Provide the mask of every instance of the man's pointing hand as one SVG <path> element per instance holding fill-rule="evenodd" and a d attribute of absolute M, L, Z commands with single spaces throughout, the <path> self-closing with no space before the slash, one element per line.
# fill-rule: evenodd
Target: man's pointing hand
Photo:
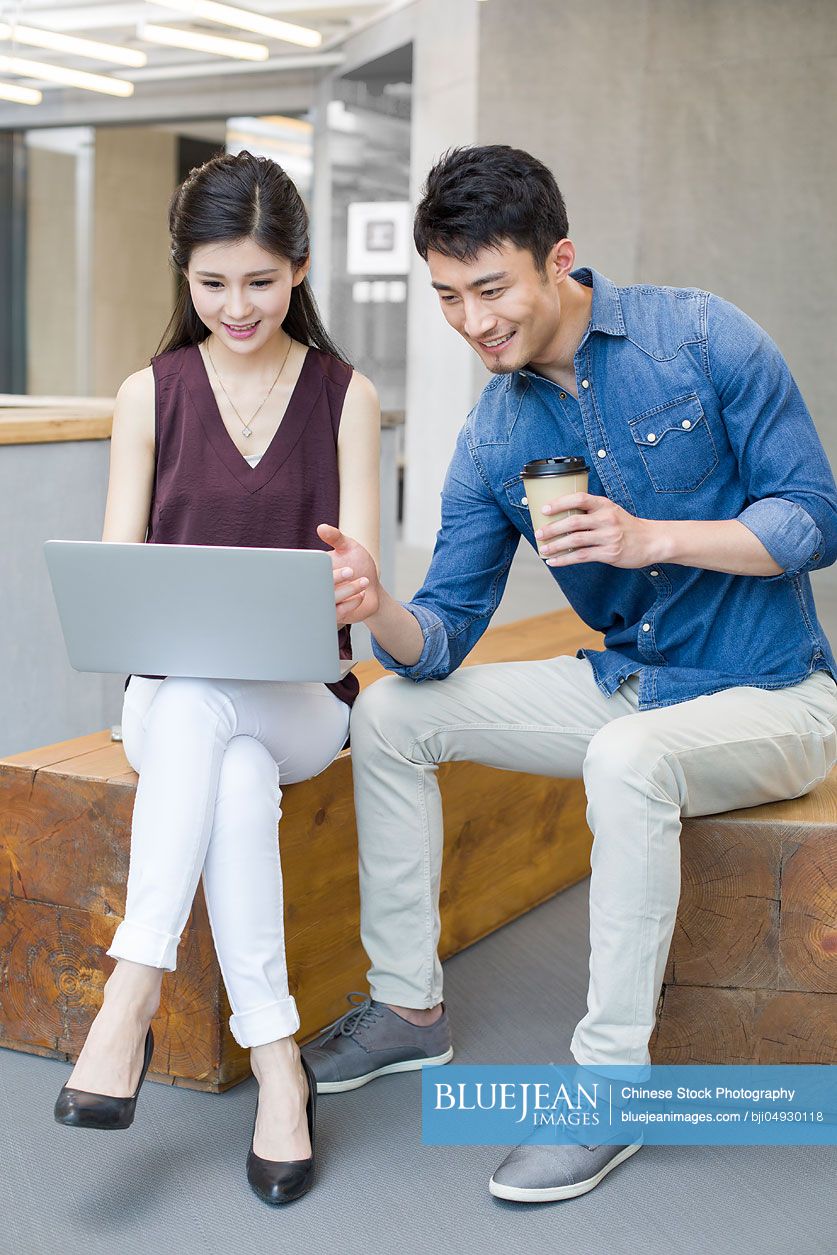
<path fill-rule="evenodd" d="M 366 549 L 356 540 L 347 536 L 337 528 L 326 524 L 317 526 L 317 535 L 332 548 L 332 558 L 338 626 L 363 621 L 376 613 L 379 605 L 379 584 L 378 573 L 374 560 Z"/>

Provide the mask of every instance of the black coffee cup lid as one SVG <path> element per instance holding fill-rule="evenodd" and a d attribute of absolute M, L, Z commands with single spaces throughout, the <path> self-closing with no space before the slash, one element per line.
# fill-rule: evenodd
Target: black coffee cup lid
<path fill-rule="evenodd" d="M 527 478 L 548 477 L 567 474 L 577 474 L 590 469 L 583 457 L 575 456 L 567 456 L 534 460 L 525 464 L 521 476 Z"/>

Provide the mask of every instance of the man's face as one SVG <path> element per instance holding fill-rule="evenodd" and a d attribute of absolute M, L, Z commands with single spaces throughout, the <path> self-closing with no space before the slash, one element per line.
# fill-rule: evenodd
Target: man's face
<path fill-rule="evenodd" d="M 538 270 L 531 252 L 508 242 L 495 247 L 482 249 L 473 259 L 462 261 L 431 251 L 427 258 L 433 287 L 437 290 L 442 310 L 449 324 L 462 335 L 475 350 L 488 370 L 494 373 L 510 373 L 527 365 L 550 360 L 550 351 L 557 337 L 561 309 L 559 277 L 548 259 L 546 274 Z"/>

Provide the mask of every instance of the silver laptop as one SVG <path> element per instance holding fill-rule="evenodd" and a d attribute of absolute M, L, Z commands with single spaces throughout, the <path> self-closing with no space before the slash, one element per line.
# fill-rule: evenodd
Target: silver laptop
<path fill-rule="evenodd" d="M 339 657 L 331 557 L 324 551 L 49 540 L 43 546 L 71 666 L 80 671 L 259 680 L 337 682 L 353 665 Z"/>

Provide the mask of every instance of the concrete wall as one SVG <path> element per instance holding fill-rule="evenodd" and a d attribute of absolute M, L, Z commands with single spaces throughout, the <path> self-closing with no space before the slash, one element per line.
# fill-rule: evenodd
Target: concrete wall
<path fill-rule="evenodd" d="M 582 264 L 591 264 L 621 284 L 637 281 L 707 287 L 740 305 L 776 338 L 803 390 L 830 456 L 837 465 L 837 382 L 830 359 L 837 333 L 837 313 L 832 292 L 837 256 L 832 207 L 837 183 L 832 155 L 837 121 L 837 8 L 832 0 L 566 0 L 517 0 L 514 6 L 466 0 L 444 18 L 438 0 L 419 0 L 414 87 L 417 105 L 413 157 L 417 178 L 450 143 L 508 143 L 531 150 L 553 169 L 567 201 L 572 236 Z M 430 546 L 438 519 L 438 494 L 449 449 L 480 377 L 433 305 L 424 271 L 418 262 L 412 279 L 407 422 L 408 480 L 406 535 L 412 545 Z"/>
<path fill-rule="evenodd" d="M 112 396 L 126 376 L 148 364 L 170 316 L 174 299 L 174 285 L 168 262 L 169 241 L 167 219 L 168 202 L 176 183 L 176 134 L 142 128 L 98 128 L 95 149 L 93 274 L 92 279 L 92 394 Z"/>
<path fill-rule="evenodd" d="M 833 205 L 837 181 L 832 155 L 837 119 L 837 5 L 827 0 L 635 0 L 627 6 L 616 0 L 524 0 L 516 6 L 515 40 L 510 46 L 507 17 L 499 6 L 481 5 L 479 141 L 526 144 L 552 167 L 568 201 L 571 231 L 582 259 L 619 281 L 704 286 L 740 305 L 769 331 L 783 350 L 812 409 L 833 460 L 837 458 L 837 384 L 831 364 L 837 321 L 832 289 L 837 260 Z"/>
<path fill-rule="evenodd" d="M 480 389 L 475 386 L 475 370 L 482 378 L 482 367 L 462 339 L 453 333 L 442 318 L 425 263 L 414 252 L 409 280 L 404 532 L 408 545 L 430 546 L 439 524 L 439 490 L 458 430 Z M 474 0 L 461 0 L 454 6 L 446 0 L 421 0 L 414 8 L 413 64 L 414 68 L 411 146 L 411 201 L 417 205 L 425 177 L 438 156 L 448 147 L 476 142 L 478 131 L 478 41 L 480 5 Z"/>

